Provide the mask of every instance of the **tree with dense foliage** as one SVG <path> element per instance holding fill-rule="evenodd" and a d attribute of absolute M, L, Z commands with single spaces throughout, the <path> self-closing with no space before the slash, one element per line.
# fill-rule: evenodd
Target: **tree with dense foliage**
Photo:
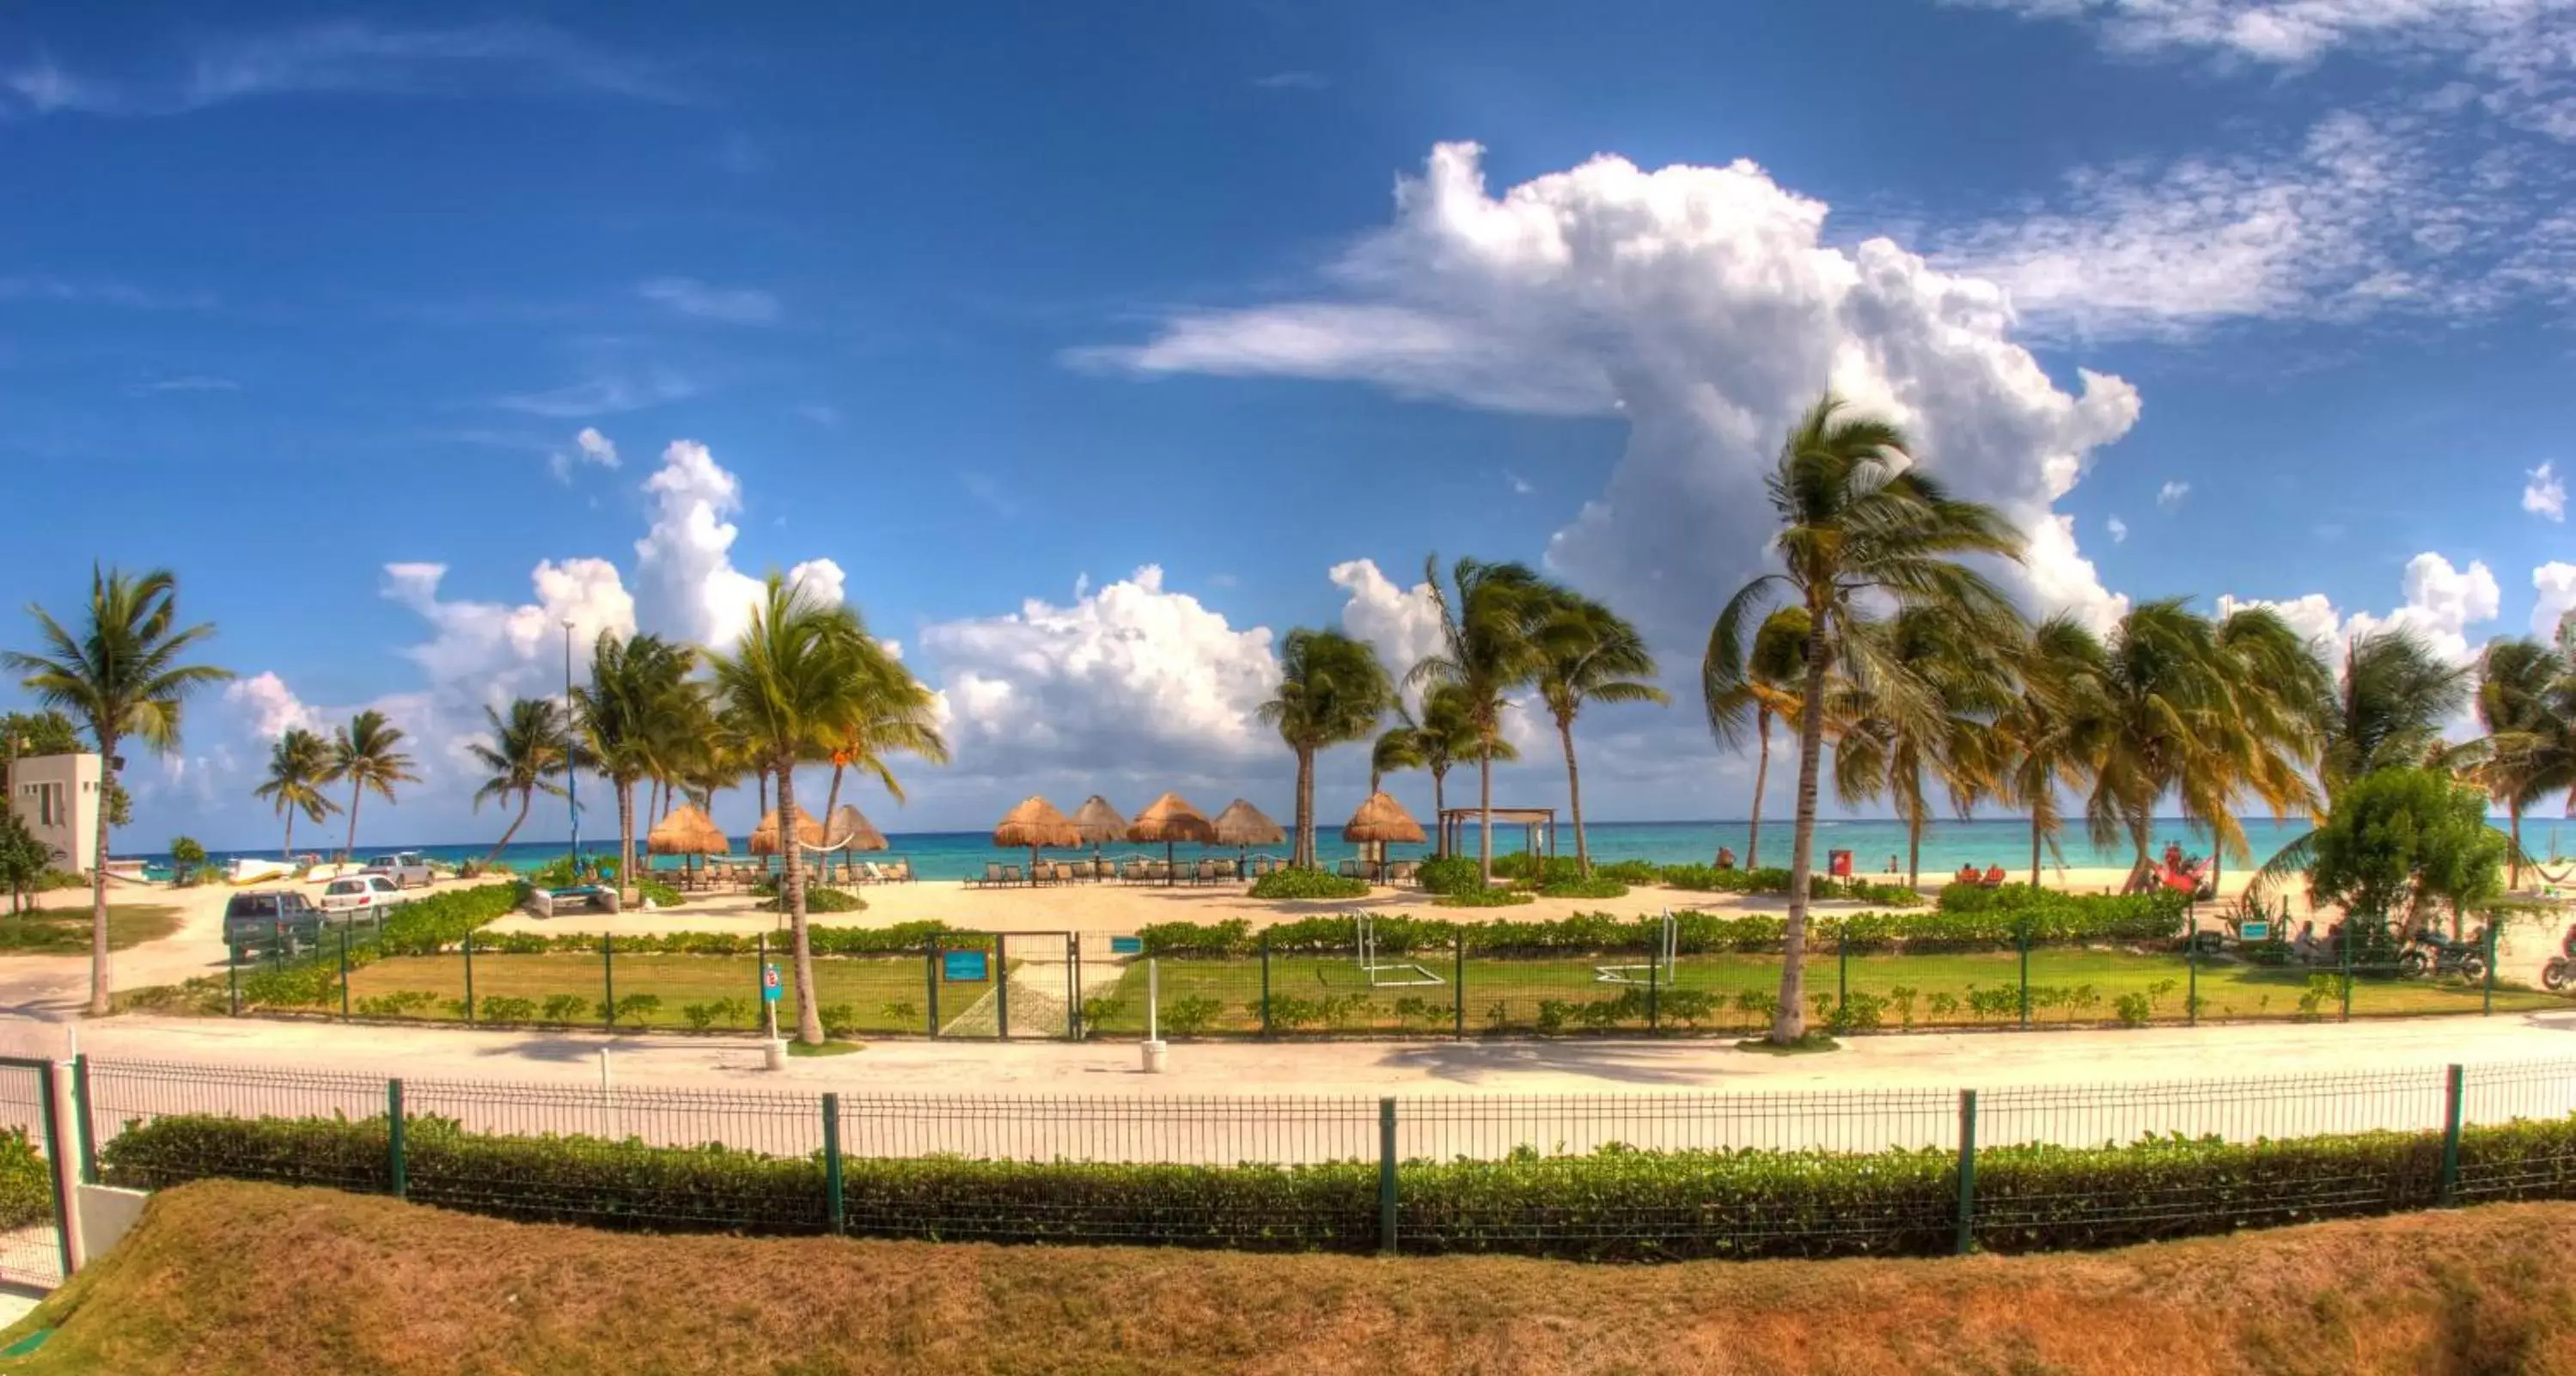
<path fill-rule="evenodd" d="M 2443 728 L 2469 703 L 2473 688 L 2472 669 L 2445 663 L 2421 639 L 2401 626 L 2357 633 L 2348 643 L 2340 682 L 2323 719 L 2323 738 L 2318 773 L 2329 803 L 2351 781 L 2383 768 L 2424 765 L 2444 758 Z"/>
<path fill-rule="evenodd" d="M 690 679 L 696 651 L 653 634 L 625 637 L 603 629 L 595 641 L 589 682 L 574 689 L 574 724 L 585 764 L 609 781 L 618 812 L 619 847 L 616 879 L 623 902 L 636 894 L 634 789 L 637 782 L 651 776 L 677 755 L 681 739 L 694 721 L 688 699 L 698 691 Z"/>
<path fill-rule="evenodd" d="M 2464 910 L 2500 895 L 2507 841 L 2486 822 L 2486 793 L 2433 768 L 2384 768 L 2348 782 L 2325 822 L 2312 834 L 2309 888 L 2315 902 L 2339 902 L 2356 915 L 2382 918 L 2400 914 L 2410 928 L 2447 905 L 2455 940 L 2460 936 Z"/>
<path fill-rule="evenodd" d="M 1771 751 L 1771 730 L 1775 720 L 1798 718 L 1809 626 L 1804 607 L 1792 605 L 1776 608 L 1757 629 L 1741 672 L 1729 676 L 1718 661 L 1719 646 L 1713 630 L 1702 664 L 1702 697 L 1712 732 L 1724 745 L 1737 733 L 1726 724 L 1749 713 L 1757 752 L 1757 770 L 1751 799 L 1745 869 L 1760 869 L 1760 834 Z"/>
<path fill-rule="evenodd" d="M 1805 1034 L 1804 955 L 1829 677 L 1839 673 L 1861 691 L 1905 680 L 1909 667 L 1883 658 L 1887 637 L 1866 633 L 1880 606 L 1936 607 L 1971 629 L 2010 627 L 2020 620 L 2006 596 L 1964 560 L 1980 556 L 2018 560 L 2024 544 L 2021 535 L 1993 508 L 1955 498 L 1911 456 L 1907 437 L 1891 422 L 1852 414 L 1828 392 L 1792 427 L 1765 485 L 1782 529 L 1773 543 L 1784 569 L 1757 577 L 1729 599 L 1714 628 L 1704 677 L 1715 691 L 1711 701 L 1730 700 L 1747 675 L 1747 644 L 1780 597 L 1807 612 L 1809 631 L 1799 714 L 1799 770 L 1783 971 L 1771 1038 L 1785 1045 Z M 1722 740 L 1737 741 L 1753 714 L 1749 704 L 1712 716 Z"/>
<path fill-rule="evenodd" d="M 784 860 L 781 890 L 790 919 L 800 1041 L 815 1045 L 823 1041 L 808 928 L 804 870 L 800 847 L 795 844 L 795 768 L 800 762 L 822 758 L 860 729 L 875 706 L 866 676 L 852 669 L 868 655 L 866 628 L 854 608 L 825 602 L 804 585 L 772 571 L 746 630 L 731 652 L 713 657 L 716 696 L 741 732 L 752 757 L 776 774 Z"/>
<path fill-rule="evenodd" d="M 371 791 L 390 804 L 396 801 L 395 784 L 418 782 L 413 758 L 400 748 L 408 736 L 377 709 L 365 709 L 338 730 L 332 742 L 325 781 L 349 783 L 351 789 L 344 859 L 355 860 L 355 838 L 363 796 Z"/>
<path fill-rule="evenodd" d="M 2080 794 L 2090 781 L 2092 763 L 2101 750 L 2108 717 L 2102 690 L 2107 661 L 2101 640 L 2081 623 L 2061 613 L 2036 625 L 2015 659 L 2012 694 L 1995 717 L 1983 742 L 2000 798 L 2027 811 L 2031 827 L 2030 885 L 2040 886 L 2043 848 L 2063 859 L 2056 840 L 2064 824 L 2059 802 L 2060 790 Z"/>
<path fill-rule="evenodd" d="M 1308 869 L 1318 868 L 1313 790 L 1315 754 L 1330 746 L 1370 739 L 1395 695 L 1388 675 L 1371 644 L 1336 631 L 1292 628 L 1281 642 L 1281 679 L 1275 696 L 1258 707 L 1259 720 L 1276 728 L 1294 755 L 1297 764 L 1291 867 Z"/>
<path fill-rule="evenodd" d="M 1668 703 L 1669 695 L 1652 681 L 1658 671 L 1654 657 L 1635 628 L 1599 602 L 1567 592 L 1537 629 L 1541 662 L 1537 678 L 1538 691 L 1558 729 L 1569 781 L 1569 803 L 1579 872 L 1587 878 L 1591 875 L 1574 734 L 1575 723 L 1586 703 Z"/>
<path fill-rule="evenodd" d="M 186 834 L 172 838 L 167 850 L 172 862 L 174 886 L 187 886 L 201 878 L 198 873 L 207 863 L 208 856 L 203 844 Z"/>
<path fill-rule="evenodd" d="M 24 676 L 23 685 L 42 706 L 65 713 L 87 727 L 102 757 L 101 794 L 113 789 L 122 766 L 119 746 L 131 739 L 164 756 L 179 748 L 184 702 L 197 690 L 233 677 L 226 669 L 185 662 L 189 654 L 215 633 L 211 623 L 181 627 L 176 614 L 176 577 L 162 569 L 135 575 L 95 568 L 86 619 L 75 626 L 66 626 L 40 607 L 31 608 L 43 647 L 35 653 L 0 652 L 0 665 Z M 111 809 L 103 796 L 96 818 L 96 863 L 92 873 L 92 1015 L 105 1017 L 110 1011 L 111 979 L 107 924 L 106 863 L 111 855 Z"/>
<path fill-rule="evenodd" d="M 0 715 L 0 797 L 6 797 L 10 764 L 19 758 L 79 753 L 87 749 L 74 722 L 61 711 L 43 710 L 34 712 L 11 712 Z"/>
<path fill-rule="evenodd" d="M 561 798 L 567 791 L 559 781 L 571 768 L 571 741 L 560 706 L 551 698 L 520 698 L 513 701 L 506 717 L 488 705 L 484 709 L 491 742 L 470 741 L 467 752 L 487 774 L 472 798 L 475 810 L 488 800 L 507 806 L 514 798 L 518 804 L 517 813 L 487 856 L 487 861 L 497 861 L 528 818 L 538 792 Z"/>
<path fill-rule="evenodd" d="M 1987 757 L 1986 723 L 2009 703 L 2023 629 L 2017 620 L 1969 623 L 1941 604 L 1906 605 L 1884 621 L 1855 623 L 1849 634 L 1883 640 L 1872 660 L 1902 666 L 1905 672 L 1875 675 L 1865 684 L 1853 684 L 1834 713 L 1843 720 L 1835 751 L 1836 796 L 1848 806 L 1887 795 L 1907 829 L 1907 885 L 1920 885 L 1919 844 L 1934 807 L 1927 785 L 1938 780 L 1959 817 L 1967 817 L 1980 795 L 1997 791 Z"/>
<path fill-rule="evenodd" d="M 49 866 L 51 858 L 48 847 L 35 835 L 15 808 L 0 806 L 0 887 L 6 887 L 11 895 L 11 913 L 15 915 L 23 912 L 26 894 L 35 886 Z"/>
<path fill-rule="evenodd" d="M 2494 800 L 2506 806 L 2509 820 L 2508 888 L 2519 889 L 2522 858 L 2521 825 L 2526 808 L 2546 797 L 2576 790 L 2576 680 L 2555 648 L 2529 639 L 2500 638 L 2488 644 L 2479 661 L 2473 706 L 2485 734 L 2473 772 Z"/>
<path fill-rule="evenodd" d="M 1381 773 L 1419 767 L 1431 775 L 1434 787 L 1434 855 L 1447 857 L 1447 829 L 1437 822 L 1445 807 L 1445 776 L 1460 763 L 1484 758 L 1482 741 L 1463 689 L 1443 684 L 1424 693 L 1419 715 L 1406 715 L 1399 700 L 1395 710 L 1407 720 L 1381 737 L 1373 755 L 1373 771 Z M 1519 760 L 1517 747 L 1498 736 L 1492 743 L 1492 761 L 1508 763 Z"/>
<path fill-rule="evenodd" d="M 1539 630 L 1562 602 L 1564 592 L 1519 563 L 1488 564 L 1471 558 L 1458 559 L 1444 588 L 1436 555 L 1426 560 L 1425 579 L 1440 617 L 1441 647 L 1412 667 L 1406 685 L 1452 689 L 1474 733 L 1480 778 L 1480 884 L 1489 888 L 1492 881 L 1492 769 L 1500 744 L 1501 714 L 1511 706 L 1507 695 L 1533 683 L 1545 666 Z"/>
<path fill-rule="evenodd" d="M 331 756 L 329 743 L 310 729 L 295 727 L 287 729 L 273 745 L 266 778 L 254 791 L 254 795 L 268 801 L 285 823 L 282 859 L 293 862 L 292 832 L 297 812 L 317 824 L 340 809 L 321 789 L 330 780 Z"/>

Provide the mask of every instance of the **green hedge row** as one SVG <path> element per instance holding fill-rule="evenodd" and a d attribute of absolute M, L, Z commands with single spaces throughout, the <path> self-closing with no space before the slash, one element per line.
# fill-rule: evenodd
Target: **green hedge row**
<path fill-rule="evenodd" d="M 1592 1154 L 1402 1163 L 1398 1169 L 1399 1239 L 1405 1251 L 1514 1253 L 1597 1261 L 1942 1254 L 1956 1246 L 1956 1156 L 1937 1150 L 1848 1154 L 1770 1150 L 1645 1152 L 1612 1145 Z M 1363 1250 L 1377 1247 L 1377 1164 L 1363 1160 L 1294 1167 L 844 1158 L 844 1203 L 850 1232 L 951 1240 L 1129 1242 L 1268 1250 Z M 1976 1244 L 1996 1252 L 2098 1248 L 2266 1225 L 2395 1212 L 2438 1202 L 2440 1134 L 2370 1132 L 2251 1143 L 2172 1137 L 2098 1148 L 2002 1147 L 1977 1154 Z M 824 1173 L 817 1157 L 777 1158 L 720 1147 L 670 1148 L 578 1137 L 471 1134 L 442 1119 L 407 1120 L 408 1196 L 418 1201 L 514 1218 L 669 1231 L 819 1232 L 826 1226 Z M 149 1189 L 215 1176 L 381 1190 L 387 1178 L 385 1120 L 174 1117 L 130 1126 L 99 1155 L 107 1183 Z M 2576 1198 L 2576 1119 L 2462 1129 L 2462 1191 L 2484 1198 Z"/>
<path fill-rule="evenodd" d="M 53 1211 L 51 1170 L 24 1128 L 13 1127 L 0 1130 L 0 1231 L 14 1230 L 50 1218 Z"/>

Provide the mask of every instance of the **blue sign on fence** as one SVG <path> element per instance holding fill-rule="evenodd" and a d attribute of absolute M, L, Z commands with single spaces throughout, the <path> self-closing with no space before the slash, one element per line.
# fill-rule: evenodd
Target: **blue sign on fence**
<path fill-rule="evenodd" d="M 782 998 L 782 983 L 779 967 L 774 963 L 764 965 L 762 980 L 762 995 L 764 1000 L 772 1003 L 779 1002 Z"/>
<path fill-rule="evenodd" d="M 1130 955 L 1141 954 L 1142 945 L 1140 936 L 1111 936 L 1110 941 L 1110 949 L 1112 955 Z"/>
<path fill-rule="evenodd" d="M 2271 938 L 2271 924 L 2267 921 L 2248 920 L 2241 924 L 2239 934 L 2241 941 L 2265 941 Z"/>
<path fill-rule="evenodd" d="M 988 954 L 980 951 L 953 951 L 943 953 L 942 979 L 948 982 L 983 982 L 989 978 Z"/>

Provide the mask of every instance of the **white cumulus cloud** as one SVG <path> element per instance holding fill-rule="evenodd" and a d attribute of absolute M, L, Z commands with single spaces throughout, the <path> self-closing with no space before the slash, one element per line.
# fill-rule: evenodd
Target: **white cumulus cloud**
<path fill-rule="evenodd" d="M 227 684 L 224 690 L 224 700 L 247 714 L 252 734 L 260 738 L 273 740 L 292 728 L 321 729 L 321 717 L 300 700 L 279 675 L 265 671 Z"/>
<path fill-rule="evenodd" d="M 2532 576 L 2536 600 L 2530 623 L 2531 634 L 2545 642 L 2555 642 L 2562 619 L 2576 610 L 2576 565 L 2561 561 L 2552 561 L 2535 569 Z"/>
<path fill-rule="evenodd" d="M 2553 522 L 2563 522 L 2567 495 L 2564 480 L 2554 473 L 2552 462 L 2545 462 L 2526 474 L 2526 485 L 2522 493 L 2521 506 L 2524 511 L 2542 516 Z"/>
<path fill-rule="evenodd" d="M 615 470 L 619 465 L 619 457 L 614 443 L 595 427 L 584 427 L 575 436 L 573 450 L 556 449 L 549 453 L 549 469 L 559 482 L 569 483 L 577 466 L 594 466 Z"/>
<path fill-rule="evenodd" d="M 2129 532 L 2129 527 L 2123 519 L 2115 515 L 2106 520 L 2106 529 L 2115 544 L 2124 542 Z"/>
<path fill-rule="evenodd" d="M 734 568 L 729 555 L 740 533 L 731 519 L 743 509 L 741 485 L 735 474 L 718 463 L 703 443 L 684 439 L 670 442 L 661 465 L 643 486 L 655 505 L 649 532 L 635 544 L 639 589 L 644 595 L 646 622 L 708 647 L 728 648 L 740 637 L 760 596 L 761 580 Z M 801 582 L 826 603 L 843 601 L 845 577 L 837 562 L 824 557 L 798 564 L 786 571 L 790 582 Z"/>
<path fill-rule="evenodd" d="M 2033 601 L 2099 618 L 2118 608 L 2051 507 L 2078 482 L 2094 451 L 2125 433 L 2140 412 L 2136 391 L 2118 378 L 2079 370 L 2074 391 L 2062 390 L 2012 336 L 2013 315 L 1994 283 L 1942 271 L 1886 238 L 1840 248 L 1825 238 L 1826 205 L 1783 188 L 1752 162 L 1646 170 L 1610 155 L 1491 194 L 1476 144 L 1438 145 L 1422 174 L 1399 180 L 1393 223 L 1362 237 L 1335 261 L 1314 298 L 1175 316 L 1140 346 L 1077 350 L 1073 363 L 1149 376 L 1183 373 L 1293 376 L 1368 382 L 1399 394 L 1530 413 L 1625 416 L 1629 445 L 1606 490 L 1550 542 L 1550 566 L 1658 629 L 1700 633 L 1734 584 L 1756 570 L 1771 524 L 1759 482 L 1785 429 L 1825 386 L 1909 426 L 1921 454 L 1966 495 L 1995 503 L 2035 541 L 2031 567 L 2016 579 Z"/>
<path fill-rule="evenodd" d="M 2160 508 L 2171 510 L 2178 508 L 2191 491 L 2191 483 L 2169 479 L 2160 486 L 2155 501 Z"/>
<path fill-rule="evenodd" d="M 2486 564 L 2473 560 L 2463 570 L 2436 552 L 2423 552 L 2408 561 L 2402 579 L 2402 604 L 2384 615 L 2364 611 L 2343 615 L 2323 593 L 2312 593 L 2289 600 L 2243 599 L 2221 594 L 2216 603 L 2221 616 L 2248 606 L 2271 607 L 2328 653 L 2338 658 L 2352 637 L 2379 629 L 2408 630 L 2449 663 L 2464 663 L 2475 657 L 2481 637 L 2471 637 L 2470 628 L 2496 619 L 2500 609 L 2500 588 Z"/>

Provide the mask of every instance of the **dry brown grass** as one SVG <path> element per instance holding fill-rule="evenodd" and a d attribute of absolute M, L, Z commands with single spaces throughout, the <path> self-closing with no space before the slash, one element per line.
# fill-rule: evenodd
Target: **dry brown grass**
<path fill-rule="evenodd" d="M 2324 1225 L 2098 1254 L 1956 1260 L 1591 1267 L 1516 1259 L 1372 1259 L 845 1241 L 642 1237 L 478 1219 L 376 1199 L 251 1184 L 205 1183 L 160 1194 L 135 1237 L 38 1312 L 61 1330 L 25 1371 L 152 1373 L 808 1373 L 1513 1373 L 2057 1373 L 2576 1373 L 2576 1205 L 2518 1205 Z"/>

